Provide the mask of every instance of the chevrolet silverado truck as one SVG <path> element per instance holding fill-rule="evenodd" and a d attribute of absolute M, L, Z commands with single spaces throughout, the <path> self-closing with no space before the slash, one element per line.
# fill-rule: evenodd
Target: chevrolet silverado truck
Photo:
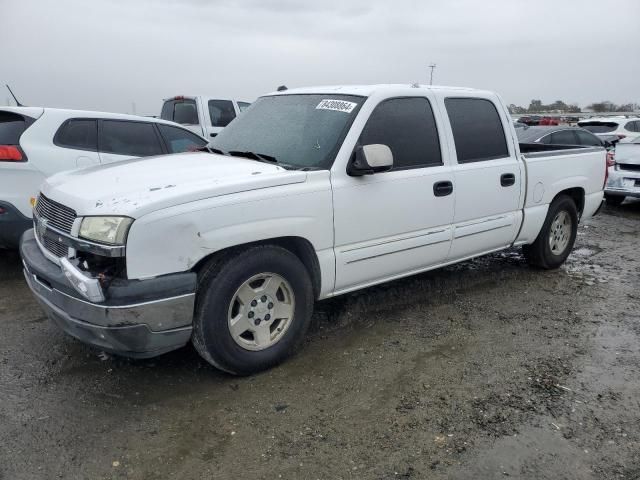
<path fill-rule="evenodd" d="M 314 302 L 519 245 L 530 264 L 547 270 L 559 267 L 572 251 L 579 221 L 594 215 L 602 205 L 607 155 L 603 148 L 519 144 L 505 102 L 494 93 L 472 89 L 399 85 L 304 88 L 265 95 L 217 136 L 205 151 L 154 157 L 57 174 L 44 182 L 34 209 L 34 226 L 20 242 L 26 281 L 50 318 L 67 333 L 104 351 L 131 357 L 152 357 L 192 343 L 206 361 L 229 373 L 244 375 L 272 367 L 288 357 L 302 341 L 310 322 Z"/>

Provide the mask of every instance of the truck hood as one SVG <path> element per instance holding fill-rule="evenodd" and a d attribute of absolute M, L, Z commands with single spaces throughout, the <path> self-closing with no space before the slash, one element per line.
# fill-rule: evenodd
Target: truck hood
<path fill-rule="evenodd" d="M 637 165 L 640 164 L 640 143 L 617 143 L 615 150 L 615 160 L 617 163 L 628 164 L 633 164 Z"/>
<path fill-rule="evenodd" d="M 280 167 L 242 158 L 206 153 L 188 153 L 142 158 L 60 173 L 48 178 L 42 186 L 42 193 L 49 198 L 74 209 L 79 216 L 94 215 L 122 215 L 137 218 L 153 211 L 197 200 L 247 191 L 304 182 L 306 178 L 306 172 L 287 170 Z"/>

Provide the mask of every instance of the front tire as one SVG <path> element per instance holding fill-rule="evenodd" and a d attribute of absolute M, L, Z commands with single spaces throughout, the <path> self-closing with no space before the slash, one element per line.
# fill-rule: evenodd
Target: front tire
<path fill-rule="evenodd" d="M 619 195 L 611 195 L 605 194 L 605 197 L 606 203 L 612 206 L 620 206 L 623 202 L 625 200 L 625 196 Z"/>
<path fill-rule="evenodd" d="M 564 263 L 571 252 L 577 235 L 578 215 L 574 200 L 564 194 L 556 198 L 551 204 L 544 223 L 540 232 L 533 244 L 523 246 L 524 255 L 530 265 L 546 269 L 555 269 Z"/>
<path fill-rule="evenodd" d="M 192 342 L 202 357 L 217 368 L 238 375 L 247 375 L 268 369 L 280 363 L 292 354 L 302 341 L 310 323 L 313 306 L 313 289 L 309 275 L 303 263 L 291 252 L 281 247 L 266 245 L 237 251 L 227 256 L 214 258 L 203 268 L 199 280 Z"/>

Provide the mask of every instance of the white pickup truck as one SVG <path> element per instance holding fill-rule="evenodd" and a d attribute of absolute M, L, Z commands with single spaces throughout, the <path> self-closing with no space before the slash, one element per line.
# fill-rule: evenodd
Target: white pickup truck
<path fill-rule="evenodd" d="M 521 244 L 528 262 L 544 269 L 560 267 L 572 250 L 579 220 L 594 215 L 602 204 L 607 152 L 599 147 L 567 148 L 544 145 L 519 145 L 505 104 L 495 93 L 458 88 L 388 85 L 308 88 L 268 94 L 215 138 L 208 152 L 176 154 L 58 174 L 44 182 L 34 213 L 34 227 L 20 241 L 27 282 L 51 319 L 68 333 L 105 351 L 132 357 L 152 357 L 192 342 L 206 361 L 230 373 L 247 374 L 274 366 L 288 356 L 300 342 L 309 326 L 313 302 Z M 56 255 L 62 244 L 67 254 Z"/>
<path fill-rule="evenodd" d="M 199 96 L 176 96 L 164 100 L 160 117 L 164 120 L 172 121 L 180 124 L 195 133 L 209 139 L 214 137 L 242 112 L 252 105 L 248 102 L 198 95 Z"/>

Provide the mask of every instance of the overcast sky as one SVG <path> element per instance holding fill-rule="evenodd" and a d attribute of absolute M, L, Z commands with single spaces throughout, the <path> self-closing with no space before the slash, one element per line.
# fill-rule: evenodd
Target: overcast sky
<path fill-rule="evenodd" d="M 558 99 L 581 104 L 607 99 L 617 103 L 640 102 L 640 0 L 315 0 L 311 1 L 279 0 L 0 0 L 0 84 L 9 83 L 23 103 L 30 105 L 131 112 L 135 101 L 137 114 L 159 114 L 162 99 L 172 95 L 201 93 L 250 101 L 284 83 L 289 87 L 332 84 L 428 82 L 428 64 L 437 63 L 433 84 L 475 87 L 496 90 L 509 103 L 527 105 L 533 97 L 548 103 Z M 0 93 L 0 105 L 9 98 L 4 87 Z"/>

